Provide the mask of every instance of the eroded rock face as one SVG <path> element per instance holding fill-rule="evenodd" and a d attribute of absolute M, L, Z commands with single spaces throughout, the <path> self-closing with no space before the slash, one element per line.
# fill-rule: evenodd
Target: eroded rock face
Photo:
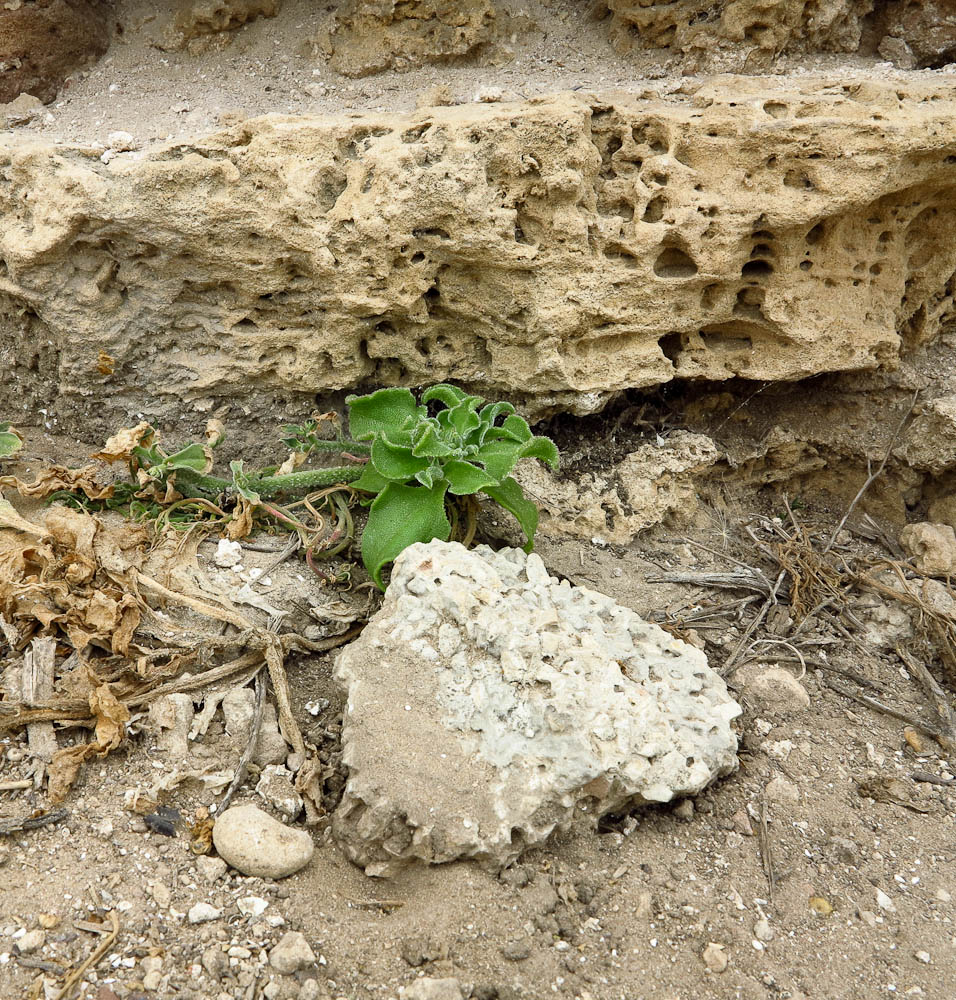
<path fill-rule="evenodd" d="M 413 860 L 440 863 L 467 856 L 503 866 L 577 816 L 590 820 L 645 802 L 663 802 L 696 792 L 736 767 L 736 737 L 729 722 L 741 711 L 702 653 L 643 620 L 608 597 L 549 577 L 539 556 L 514 549 L 468 551 L 454 542 L 411 545 L 397 560 L 383 607 L 360 637 L 340 654 L 334 672 L 349 694 L 342 739 L 349 780 L 333 821 L 333 833 L 348 855 L 371 875 L 388 875 Z"/>
<path fill-rule="evenodd" d="M 819 51 L 855 52 L 860 43 L 864 18 L 874 6 L 872 0 L 830 0 L 809 4 L 802 0 L 675 0 L 607 0 L 605 5 L 612 12 L 616 26 L 615 36 L 618 47 L 664 48 L 700 64 L 722 63 L 729 67 L 752 70 L 766 67 L 774 57 L 785 51 Z"/>
<path fill-rule="evenodd" d="M 156 29 L 157 47 L 174 50 L 186 48 L 196 55 L 210 47 L 228 45 L 235 30 L 261 16 L 272 17 L 277 15 L 281 7 L 281 0 L 178 0 L 168 6 Z"/>
<path fill-rule="evenodd" d="M 99 58 L 107 49 L 109 42 L 109 18 L 113 5 L 109 0 L 25 0 L 17 3 L 0 4 L 0 104 L 11 102 L 22 93 L 30 94 L 47 103 L 53 100 L 67 76 L 78 68 Z"/>
<path fill-rule="evenodd" d="M 253 415 L 278 394 L 295 406 L 318 392 L 371 384 L 425 384 L 451 378 L 490 395 L 513 394 L 534 413 L 596 410 L 616 392 L 675 378 L 789 380 L 822 372 L 893 366 L 903 346 L 929 340 L 954 310 L 956 198 L 956 95 L 946 86 L 808 81 L 800 86 L 766 79 L 723 78 L 670 96 L 556 97 L 514 104 L 472 105 L 338 119 L 274 116 L 249 121 L 205 140 L 115 156 L 107 165 L 85 152 L 18 137 L 0 138 L 0 358 L 5 370 L 0 402 L 12 417 L 25 408 L 51 408 L 65 429 L 81 413 L 84 435 L 106 431 L 130 413 L 182 420 L 184 405 L 202 412 L 238 396 Z"/>
<path fill-rule="evenodd" d="M 444 61 L 474 53 L 493 38 L 497 12 L 491 0 L 402 0 L 345 0 L 336 12 L 336 24 L 329 40 L 331 64 L 336 71 L 351 76 L 362 76 L 388 69 L 402 69 L 410 66 Z"/>
<path fill-rule="evenodd" d="M 874 30 L 884 36 L 878 48 L 881 54 L 903 68 L 918 66 L 940 67 L 956 61 L 956 2 L 952 0 L 899 0 L 899 2 L 882 4 L 876 16 Z"/>

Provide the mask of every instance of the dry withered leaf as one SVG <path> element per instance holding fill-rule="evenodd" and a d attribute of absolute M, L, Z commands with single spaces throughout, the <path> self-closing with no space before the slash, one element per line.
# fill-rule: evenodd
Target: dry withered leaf
<path fill-rule="evenodd" d="M 95 500 L 111 498 L 114 494 L 113 484 L 104 484 L 97 480 L 97 466 L 90 465 L 77 469 L 70 469 L 57 465 L 40 470 L 34 483 L 28 484 L 15 477 L 10 476 L 0 477 L 0 487 L 13 487 L 23 496 L 43 498 L 62 490 L 73 492 L 81 492 L 91 499 Z"/>
<path fill-rule="evenodd" d="M 235 541 L 242 538 L 248 537 L 252 530 L 255 507 L 247 498 L 239 496 L 237 506 L 233 513 L 232 518 L 226 526 L 225 532 L 228 539 Z"/>
<path fill-rule="evenodd" d="M 57 751 L 49 768 L 49 799 L 54 804 L 63 800 L 74 783 L 85 760 L 93 756 L 104 756 L 121 744 L 125 736 L 125 727 L 130 717 L 129 711 L 112 693 L 107 683 L 92 690 L 89 699 L 90 709 L 95 718 L 94 741 Z"/>
<path fill-rule="evenodd" d="M 104 351 L 100 350 L 98 354 L 96 369 L 99 374 L 106 376 L 110 376 L 114 373 L 115 363 L 115 359 L 110 355 Z"/>
<path fill-rule="evenodd" d="M 128 461 L 131 456 L 133 449 L 139 446 L 147 447 L 159 440 L 159 435 L 148 422 L 142 421 L 134 427 L 121 429 L 108 439 L 102 451 L 95 453 L 90 457 L 110 463 L 120 461 Z"/>

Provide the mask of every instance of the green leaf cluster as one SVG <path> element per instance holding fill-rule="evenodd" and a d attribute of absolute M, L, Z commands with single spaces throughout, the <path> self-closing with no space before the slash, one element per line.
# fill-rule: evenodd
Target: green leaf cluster
<path fill-rule="evenodd" d="M 445 509 L 448 497 L 484 493 L 516 517 L 527 538 L 526 550 L 532 549 L 539 512 L 510 474 L 519 460 L 532 457 L 558 468 L 558 448 L 549 438 L 533 435 L 526 421 L 506 402 L 489 403 L 446 383 L 427 388 L 418 403 L 407 388 L 385 388 L 364 396 L 348 396 L 350 437 L 360 442 L 370 442 L 370 459 L 354 487 L 375 495 L 362 538 L 362 561 L 380 588 L 383 568 L 412 543 L 450 538 L 451 526 Z"/>
<path fill-rule="evenodd" d="M 12 429 L 10 424 L 6 422 L 0 422 L 0 459 L 12 456 L 22 447 L 22 442 L 18 433 Z"/>

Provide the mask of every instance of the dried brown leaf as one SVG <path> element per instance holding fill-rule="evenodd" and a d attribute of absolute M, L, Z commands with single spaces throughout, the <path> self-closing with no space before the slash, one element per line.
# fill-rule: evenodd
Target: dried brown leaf
<path fill-rule="evenodd" d="M 159 440 L 159 435 L 148 422 L 143 421 L 134 427 L 122 429 L 108 439 L 102 451 L 96 453 L 90 457 L 110 463 L 120 461 L 128 461 L 131 456 L 133 449 L 139 446 L 148 447 Z"/>
<path fill-rule="evenodd" d="M 114 485 L 99 482 L 97 478 L 98 470 L 94 464 L 77 469 L 69 469 L 58 464 L 40 471 L 32 484 L 28 484 L 15 477 L 10 476 L 0 477 L 0 487 L 13 487 L 23 496 L 43 498 L 62 490 L 73 492 L 81 492 L 91 499 L 95 500 L 111 498 L 114 494 Z"/>

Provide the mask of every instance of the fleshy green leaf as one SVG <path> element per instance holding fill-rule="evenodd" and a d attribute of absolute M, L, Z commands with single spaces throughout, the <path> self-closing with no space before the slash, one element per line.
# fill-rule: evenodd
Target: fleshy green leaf
<path fill-rule="evenodd" d="M 438 483 L 442 481 L 444 477 L 441 466 L 437 465 L 432 465 L 416 474 L 415 479 L 424 486 L 430 489 Z"/>
<path fill-rule="evenodd" d="M 459 388 L 449 384 L 437 384 L 426 390 L 422 395 L 422 403 L 426 404 L 431 401 L 436 399 L 444 403 L 448 408 L 452 408 L 466 398 L 467 394 Z"/>
<path fill-rule="evenodd" d="M 233 474 L 233 484 L 237 492 L 244 498 L 253 504 L 259 504 L 261 499 L 259 494 L 253 489 L 251 477 L 244 473 L 242 460 L 230 462 L 230 468 Z"/>
<path fill-rule="evenodd" d="M 407 419 L 425 415 L 425 409 L 417 405 L 411 392 L 404 388 L 386 388 L 361 397 L 352 395 L 346 398 L 349 409 L 349 419 L 350 435 L 357 440 L 370 440 L 378 434 L 382 434 L 402 426 Z"/>
<path fill-rule="evenodd" d="M 10 429 L 10 423 L 0 423 L 0 458 L 8 457 L 14 454 L 22 447 L 22 442 L 18 434 Z"/>
<path fill-rule="evenodd" d="M 477 412 L 477 406 L 481 401 L 479 397 L 467 397 L 449 412 L 449 419 L 451 427 L 464 439 L 473 431 L 479 427 L 481 422 Z"/>
<path fill-rule="evenodd" d="M 490 486 L 498 486 L 498 481 L 484 470 L 468 462 L 462 461 L 450 461 L 444 465 L 444 475 L 449 484 L 449 491 L 456 495 L 468 495 L 473 494 Z"/>
<path fill-rule="evenodd" d="M 527 538 L 524 548 L 528 553 L 533 549 L 534 537 L 538 522 L 539 514 L 537 506 L 524 496 L 521 486 L 512 477 L 507 477 L 497 486 L 484 488 L 484 492 L 501 506 L 512 513 L 517 519 Z"/>
<path fill-rule="evenodd" d="M 500 402 L 490 403 L 481 408 L 479 415 L 482 424 L 492 426 L 501 414 L 513 414 L 515 410 L 514 406 L 507 402 L 502 401 Z"/>
<path fill-rule="evenodd" d="M 429 418 L 420 423 L 414 439 L 412 454 L 417 457 L 445 457 L 451 455 L 454 450 L 447 442 L 443 440 L 440 432 L 441 426 L 436 419 Z"/>
<path fill-rule="evenodd" d="M 489 429 L 486 434 L 486 439 L 508 439 L 520 442 L 528 441 L 532 436 L 528 423 L 522 417 L 513 413 L 506 418 L 502 425 Z"/>
<path fill-rule="evenodd" d="M 535 436 L 523 444 L 519 451 L 519 458 L 536 458 L 548 464 L 552 469 L 557 470 L 559 466 L 559 455 L 557 447 L 549 438 L 541 436 Z"/>
<path fill-rule="evenodd" d="M 376 471 L 372 463 L 368 462 L 365 466 L 362 474 L 359 479 L 352 484 L 353 488 L 370 493 L 378 494 L 388 485 L 388 481 Z"/>
<path fill-rule="evenodd" d="M 382 477 L 393 482 L 406 482 L 429 465 L 428 459 L 414 456 L 410 447 L 393 444 L 379 435 L 373 442 L 371 452 L 371 463 Z"/>
<path fill-rule="evenodd" d="M 475 461 L 481 462 L 489 474 L 496 480 L 500 482 L 510 473 L 520 456 L 521 445 L 513 440 L 506 439 L 504 440 L 491 440 L 482 445 L 475 456 Z"/>
<path fill-rule="evenodd" d="M 451 528 L 445 510 L 446 485 L 442 483 L 430 489 L 420 486 L 407 486 L 390 482 L 371 505 L 368 521 L 364 530 L 361 543 L 363 562 L 376 584 L 384 591 L 381 576 L 384 566 L 394 560 L 406 547 L 417 542 L 427 542 L 435 538 L 447 541 Z"/>
<path fill-rule="evenodd" d="M 192 443 L 165 459 L 162 464 L 166 470 L 171 471 L 183 469 L 203 474 L 207 471 L 209 460 L 203 446 L 197 443 Z"/>

